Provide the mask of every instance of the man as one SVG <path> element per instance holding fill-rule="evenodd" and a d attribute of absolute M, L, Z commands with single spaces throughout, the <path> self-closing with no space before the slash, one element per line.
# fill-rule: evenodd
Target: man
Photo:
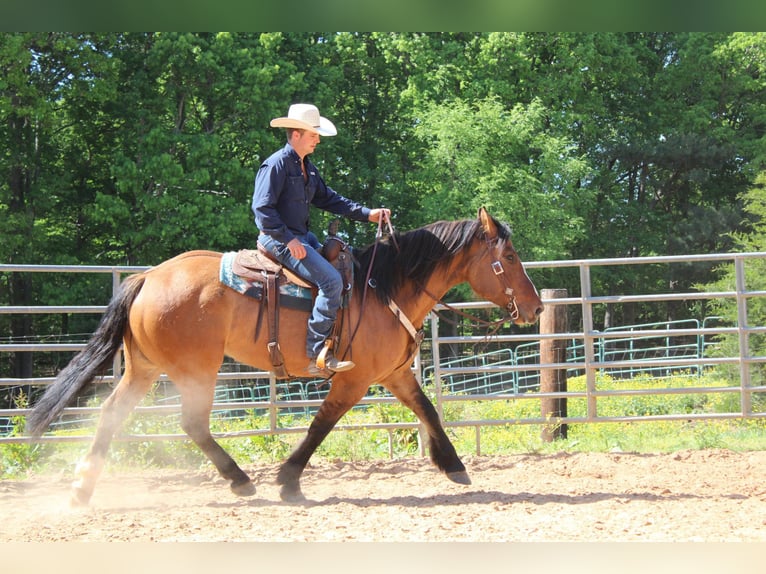
<path fill-rule="evenodd" d="M 326 374 L 315 362 L 330 334 L 340 306 L 343 285 L 340 273 L 316 250 L 321 246 L 316 236 L 309 231 L 309 209 L 310 205 L 353 220 L 376 222 L 391 216 L 389 209 L 369 209 L 342 196 L 326 185 L 315 166 L 306 158 L 314 151 L 322 136 L 334 136 L 338 132 L 331 121 L 321 116 L 316 106 L 309 104 L 295 104 L 290 106 L 287 116 L 273 119 L 270 126 L 286 128 L 287 144 L 264 161 L 256 175 L 252 207 L 259 232 L 258 242 L 281 263 L 302 277 L 317 285 L 318 292 L 308 323 L 306 349 L 309 360 L 308 370 L 311 375 Z M 338 360 L 329 349 L 325 356 L 325 369 L 337 372 L 353 369 L 354 362 Z"/>

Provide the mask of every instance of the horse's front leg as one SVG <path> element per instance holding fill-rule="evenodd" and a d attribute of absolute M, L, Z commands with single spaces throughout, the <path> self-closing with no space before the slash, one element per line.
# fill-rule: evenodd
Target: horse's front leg
<path fill-rule="evenodd" d="M 280 496 L 284 501 L 300 501 L 304 499 L 300 486 L 300 477 L 311 456 L 343 415 L 362 399 L 369 385 L 363 385 L 345 381 L 341 384 L 337 380 L 333 383 L 329 393 L 321 405 L 308 430 L 307 435 L 287 460 L 281 466 L 277 478 L 277 483 L 281 485 Z"/>
<path fill-rule="evenodd" d="M 411 409 L 424 426 L 429 436 L 429 448 L 431 461 L 452 481 L 461 484 L 471 484 L 470 478 L 454 447 L 445 432 L 442 425 L 437 412 L 430 400 L 426 397 L 410 369 L 406 369 L 395 373 L 382 382 L 383 386 L 391 391 L 398 400 Z"/>

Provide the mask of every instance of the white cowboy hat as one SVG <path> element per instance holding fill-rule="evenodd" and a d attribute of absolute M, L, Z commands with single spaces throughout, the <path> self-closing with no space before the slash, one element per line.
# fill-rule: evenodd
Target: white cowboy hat
<path fill-rule="evenodd" d="M 335 136 L 337 132 L 336 128 L 332 122 L 326 118 L 320 116 L 317 106 L 309 104 L 294 104 L 290 106 L 287 117 L 281 117 L 270 120 L 270 127 L 276 127 L 305 129 L 323 136 Z"/>

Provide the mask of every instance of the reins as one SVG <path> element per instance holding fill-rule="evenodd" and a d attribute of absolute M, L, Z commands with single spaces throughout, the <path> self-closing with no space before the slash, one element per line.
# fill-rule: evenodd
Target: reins
<path fill-rule="evenodd" d="M 371 277 L 377 252 L 378 246 L 383 235 L 383 230 L 384 220 L 393 243 L 398 252 L 399 248 L 390 219 L 387 215 L 385 211 L 383 211 L 379 220 L 376 233 L 376 238 L 373 246 L 373 250 L 368 267 L 361 298 L 359 316 L 356 324 L 350 335 L 347 347 L 343 355 L 344 359 L 351 351 L 352 347 L 352 343 L 361 325 L 366 300 L 369 287 L 375 288 L 371 282 Z"/>
<path fill-rule="evenodd" d="M 421 287 L 421 290 L 433 300 L 437 304 L 442 306 L 446 309 L 470 321 L 469 326 L 476 327 L 482 326 L 494 328 L 490 336 L 497 332 L 502 326 L 506 322 L 506 318 L 491 321 L 483 319 L 477 316 L 464 312 L 457 308 L 445 302 L 428 291 L 425 287 Z M 440 314 L 437 310 L 433 310 L 440 318 L 454 325 L 459 324 L 459 321 L 450 319 Z"/>

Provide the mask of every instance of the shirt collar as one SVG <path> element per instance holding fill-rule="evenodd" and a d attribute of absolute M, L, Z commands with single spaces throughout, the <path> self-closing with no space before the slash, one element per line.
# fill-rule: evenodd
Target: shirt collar
<path fill-rule="evenodd" d="M 286 143 L 284 149 L 287 154 L 294 159 L 300 161 L 300 158 L 294 148 L 292 147 L 290 143 Z"/>

